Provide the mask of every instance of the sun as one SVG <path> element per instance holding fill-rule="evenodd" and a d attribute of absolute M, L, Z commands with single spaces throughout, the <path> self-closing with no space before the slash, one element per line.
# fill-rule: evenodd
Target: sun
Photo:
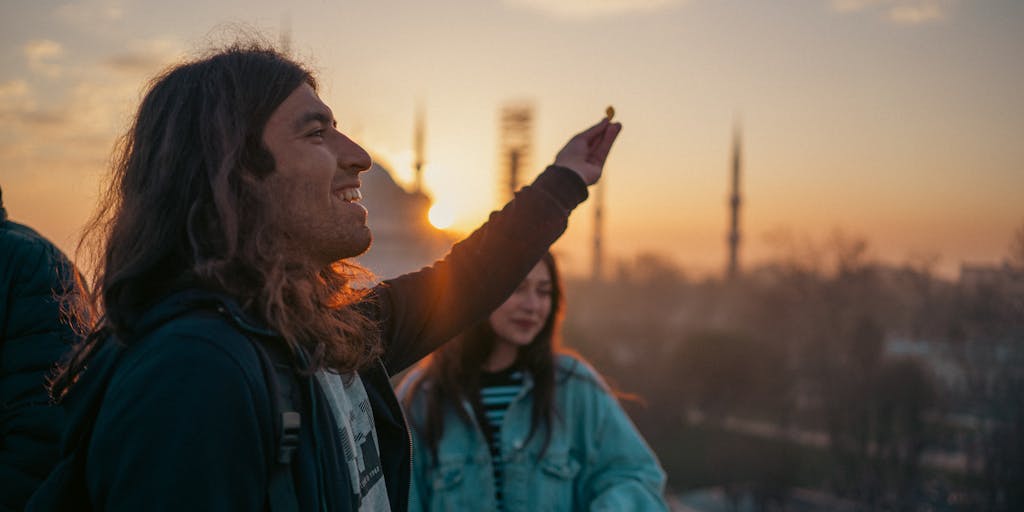
<path fill-rule="evenodd" d="M 428 218 L 431 224 L 435 227 L 442 230 L 449 228 L 454 223 L 454 212 L 450 206 L 443 203 L 438 202 L 431 207 L 428 213 Z"/>

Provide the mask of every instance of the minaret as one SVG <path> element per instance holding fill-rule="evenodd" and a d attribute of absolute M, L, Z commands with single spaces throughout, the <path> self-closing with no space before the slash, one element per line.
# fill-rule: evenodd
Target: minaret
<path fill-rule="evenodd" d="M 729 202 L 730 208 L 730 230 L 728 235 L 729 253 L 729 258 L 727 272 L 727 279 L 732 280 L 739 275 L 739 248 L 741 237 L 739 227 L 739 218 L 741 202 L 740 190 L 741 162 L 741 137 L 739 124 L 734 125 L 732 161 L 732 190 Z"/>
<path fill-rule="evenodd" d="M 415 115 L 414 134 L 414 160 L 413 164 L 414 176 L 414 191 L 421 194 L 423 190 L 423 177 L 422 177 L 424 161 L 424 140 L 425 136 L 424 119 L 424 112 L 422 102 L 418 102 Z"/>

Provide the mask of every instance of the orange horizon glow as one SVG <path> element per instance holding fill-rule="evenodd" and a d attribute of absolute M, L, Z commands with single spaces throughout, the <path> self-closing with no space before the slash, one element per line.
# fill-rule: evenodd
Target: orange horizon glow
<path fill-rule="evenodd" d="M 733 130 L 738 121 L 743 143 L 742 261 L 751 265 L 779 254 L 771 236 L 783 230 L 821 244 L 836 228 L 868 240 L 874 256 L 887 262 L 934 258 L 945 274 L 953 277 L 962 262 L 998 264 L 1006 257 L 1013 232 L 1023 222 L 1024 146 L 1017 141 L 1024 128 L 1024 69 L 1019 64 L 1024 3 L 933 2 L 935 17 L 905 18 L 892 13 L 910 0 L 837 5 L 829 0 L 800 4 L 751 3 L 742 9 L 722 2 L 613 2 L 574 2 L 570 11 L 540 2 L 403 2 L 400 10 L 369 3 L 321 4 L 307 9 L 260 0 L 239 7 L 226 4 L 166 4 L 142 0 L 114 8 L 85 0 L 54 9 L 46 3 L 8 2 L 0 6 L 1 19 L 12 20 L 0 34 L 0 179 L 9 216 L 37 229 L 67 251 L 73 251 L 80 228 L 91 213 L 116 140 L 126 127 L 148 79 L 175 62 L 233 34 L 216 28 L 224 19 L 253 24 L 274 41 L 277 30 L 264 22 L 287 16 L 298 30 L 290 35 L 291 52 L 316 70 L 322 98 L 332 107 L 341 129 L 383 160 L 399 183 L 412 183 L 413 130 L 418 103 L 424 108 L 425 189 L 435 202 L 430 221 L 450 232 L 466 234 L 482 223 L 503 198 L 498 154 L 498 114 L 504 103 L 526 99 L 536 107 L 532 155 L 520 181 L 526 183 L 543 170 L 569 137 L 601 118 L 610 103 L 625 128 L 610 156 L 603 181 L 606 261 L 628 261 L 645 252 L 665 255 L 695 275 L 719 273 L 724 266 L 729 168 Z M 567 274 L 589 273 L 593 227 L 593 199 L 577 208 L 557 249 L 565 255 Z M 337 31 L 339 20 L 363 20 Z"/>

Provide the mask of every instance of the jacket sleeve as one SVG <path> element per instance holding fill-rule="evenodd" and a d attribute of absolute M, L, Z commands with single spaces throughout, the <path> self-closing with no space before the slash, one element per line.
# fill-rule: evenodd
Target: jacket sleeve
<path fill-rule="evenodd" d="M 64 425 L 63 409 L 50 405 L 46 388 L 46 377 L 73 341 L 74 333 L 61 319 L 61 308 L 57 296 L 64 293 L 71 282 L 71 266 L 57 249 L 44 240 L 4 230 L 0 235 L 0 355 L 0 480 L 3 490 L 0 494 L 0 510 L 21 510 L 30 494 L 41 482 L 56 461 L 60 434 Z"/>
<path fill-rule="evenodd" d="M 569 212 L 587 197 L 586 186 L 576 173 L 566 168 L 551 166 L 532 183 L 515 194 L 515 198 L 466 239 L 456 244 L 444 259 L 425 269 L 386 281 L 376 288 L 369 303 L 378 309 L 373 315 L 380 320 L 385 348 L 385 364 L 392 375 L 411 365 L 472 324 L 481 319 L 503 302 L 566 228 Z"/>
<path fill-rule="evenodd" d="M 270 402 L 256 362 L 244 364 L 224 346 L 198 336 L 167 334 L 161 341 L 132 348 L 139 351 L 122 360 L 122 372 L 112 378 L 90 442 L 86 471 L 89 494 L 96 510 L 135 510 L 160 511 L 202 510 L 243 511 L 263 510 L 267 493 L 268 458 L 267 447 L 273 430 L 270 424 Z"/>
<path fill-rule="evenodd" d="M 616 399 L 594 371 L 585 367 L 587 375 L 572 377 L 585 382 L 577 382 L 586 414 L 577 419 L 586 448 L 585 457 L 578 480 L 579 494 L 587 510 L 596 511 L 640 510 L 651 511 L 668 511 L 663 495 L 666 477 L 657 459 Z"/>

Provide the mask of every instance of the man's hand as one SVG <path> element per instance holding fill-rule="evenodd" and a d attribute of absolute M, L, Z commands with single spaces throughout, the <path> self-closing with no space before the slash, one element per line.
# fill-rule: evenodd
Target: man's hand
<path fill-rule="evenodd" d="M 622 127 L 621 123 L 613 123 L 607 118 L 583 132 L 573 137 L 556 156 L 554 164 L 568 168 L 576 172 L 588 186 L 597 182 L 602 173 L 603 167 L 610 150 Z"/>

